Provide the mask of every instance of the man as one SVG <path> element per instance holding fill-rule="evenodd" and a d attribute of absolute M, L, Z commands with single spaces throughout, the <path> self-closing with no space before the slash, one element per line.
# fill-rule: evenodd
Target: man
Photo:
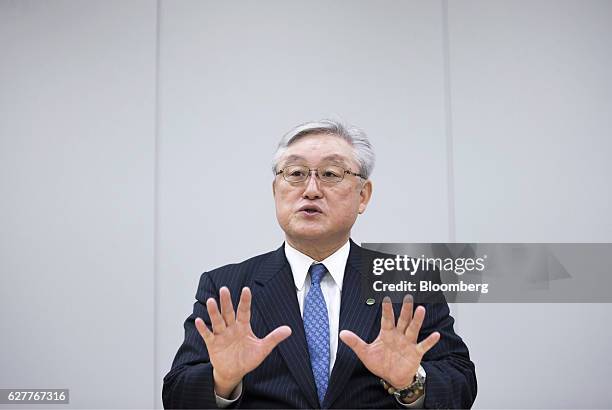
<path fill-rule="evenodd" d="M 165 408 L 421 408 L 470 408 L 476 396 L 475 372 L 466 346 L 453 330 L 453 322 L 446 302 L 414 307 L 410 296 L 401 304 L 366 302 L 361 295 L 362 259 L 373 253 L 358 246 L 349 237 L 357 216 L 365 211 L 372 193 L 372 183 L 369 178 L 374 165 L 374 153 L 366 135 L 359 129 L 328 120 L 300 125 L 283 137 L 274 157 L 274 178 L 272 186 L 278 222 L 285 233 L 285 243 L 275 251 L 201 274 L 193 312 L 185 322 L 185 339 L 176 356 L 171 371 L 164 377 L 163 400 Z"/>

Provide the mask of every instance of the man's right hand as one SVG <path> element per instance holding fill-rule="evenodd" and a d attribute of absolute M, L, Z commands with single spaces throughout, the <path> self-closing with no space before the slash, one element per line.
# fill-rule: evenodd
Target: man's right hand
<path fill-rule="evenodd" d="M 250 325 L 251 305 L 251 293 L 248 287 L 243 288 L 236 314 L 234 310 L 229 289 L 223 286 L 220 290 L 220 311 L 214 298 L 209 298 L 206 302 L 206 306 L 212 325 L 212 332 L 206 325 L 202 319 L 198 317 L 195 321 L 195 326 L 205 342 L 213 369 L 214 388 L 217 395 L 228 398 L 246 374 L 258 367 L 277 345 L 291 335 L 291 329 L 287 326 L 280 326 L 261 339 L 254 334 Z"/>

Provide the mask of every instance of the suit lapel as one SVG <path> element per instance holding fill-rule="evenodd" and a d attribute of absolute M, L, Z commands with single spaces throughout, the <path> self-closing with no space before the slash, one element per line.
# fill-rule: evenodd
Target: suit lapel
<path fill-rule="evenodd" d="M 351 248 L 345 271 L 341 296 L 341 304 L 339 324 L 339 330 L 350 330 L 366 341 L 378 312 L 381 304 L 367 305 L 361 291 L 361 285 L 363 277 L 368 272 L 361 272 L 359 268 L 363 265 L 362 256 L 362 249 L 351 240 Z M 359 360 L 352 350 L 338 338 L 338 347 L 336 359 L 332 372 L 322 408 L 329 408 L 344 389 L 353 371 Z"/>
<path fill-rule="evenodd" d="M 256 275 L 252 303 L 260 312 L 270 332 L 279 326 L 286 325 L 290 327 L 292 331 L 291 336 L 277 346 L 291 373 L 304 393 L 307 400 L 313 408 L 319 407 L 317 392 L 311 368 L 303 324 L 297 299 L 297 295 L 292 273 L 284 252 L 283 245 L 271 255 L 271 259 L 261 267 Z"/>

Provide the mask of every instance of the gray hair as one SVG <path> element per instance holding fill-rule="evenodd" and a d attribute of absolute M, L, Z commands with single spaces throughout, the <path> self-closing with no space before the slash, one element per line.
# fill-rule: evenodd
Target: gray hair
<path fill-rule="evenodd" d="M 353 148 L 355 161 L 359 164 L 359 173 L 363 175 L 366 180 L 370 176 L 373 170 L 375 162 L 375 154 L 372 146 L 365 132 L 357 127 L 343 123 L 339 121 L 328 119 L 324 119 L 314 122 L 309 122 L 299 125 L 292 129 L 283 136 L 279 143 L 273 158 L 272 171 L 276 175 L 278 162 L 290 144 L 307 135 L 316 134 L 321 134 L 332 135 L 340 137 L 347 141 Z"/>

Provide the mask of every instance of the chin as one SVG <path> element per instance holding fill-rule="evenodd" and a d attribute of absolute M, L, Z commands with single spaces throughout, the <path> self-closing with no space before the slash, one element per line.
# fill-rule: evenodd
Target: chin
<path fill-rule="evenodd" d="M 319 227 L 301 227 L 289 230 L 289 235 L 297 239 L 310 240 L 314 240 L 329 237 L 330 233 L 324 229 Z"/>
<path fill-rule="evenodd" d="M 324 232 L 318 231 L 300 231 L 294 233 L 292 237 L 310 240 L 313 240 L 325 238 L 329 235 Z"/>

